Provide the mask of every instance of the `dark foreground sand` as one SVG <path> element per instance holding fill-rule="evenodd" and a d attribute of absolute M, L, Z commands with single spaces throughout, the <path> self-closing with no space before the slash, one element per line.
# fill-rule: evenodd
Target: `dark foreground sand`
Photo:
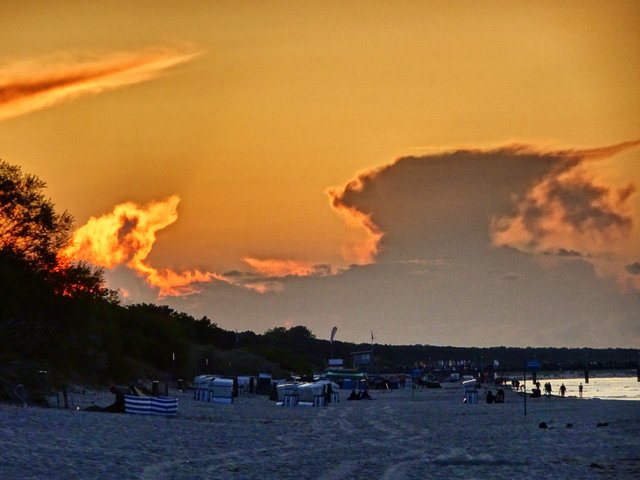
<path fill-rule="evenodd" d="M 528 399 L 528 416 L 523 415 L 522 397 L 508 391 L 505 405 L 462 404 L 462 388 L 457 385 L 438 390 L 398 391 L 383 394 L 372 391 L 375 401 L 344 401 L 322 408 L 282 408 L 259 396 L 243 396 L 232 405 L 220 405 L 193 401 L 189 393 L 174 393 L 180 397 L 178 418 L 154 417 L 0 405 L 0 480 L 43 479 L 173 479 L 406 479 L 495 479 L 516 477 L 531 479 L 640 479 L 640 402 L 548 398 Z M 111 396 L 74 395 L 73 401 L 81 407 L 96 401 L 103 406 L 110 404 Z M 549 428 L 538 428 L 545 421 Z"/>

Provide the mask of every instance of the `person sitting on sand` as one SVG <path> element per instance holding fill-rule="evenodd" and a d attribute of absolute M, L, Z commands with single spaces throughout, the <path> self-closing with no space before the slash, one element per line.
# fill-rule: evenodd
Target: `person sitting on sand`
<path fill-rule="evenodd" d="M 353 389 L 349 396 L 347 400 L 357 400 L 359 399 L 355 389 Z"/>
<path fill-rule="evenodd" d="M 369 395 L 368 390 L 364 390 L 362 393 L 360 398 L 363 399 L 373 400 L 371 399 L 373 398 Z"/>
<path fill-rule="evenodd" d="M 137 395 L 137 393 L 130 387 L 114 386 L 110 386 L 110 392 L 115 395 L 115 399 L 114 403 L 104 408 L 104 412 L 121 413 L 125 413 L 125 395 Z"/>
<path fill-rule="evenodd" d="M 504 390 L 501 388 L 497 390 L 497 391 L 494 402 L 497 403 L 504 403 L 505 395 L 505 394 Z"/>
<path fill-rule="evenodd" d="M 494 403 L 495 397 L 492 392 L 493 391 L 489 390 L 486 395 L 486 401 L 489 405 L 490 404 Z"/>

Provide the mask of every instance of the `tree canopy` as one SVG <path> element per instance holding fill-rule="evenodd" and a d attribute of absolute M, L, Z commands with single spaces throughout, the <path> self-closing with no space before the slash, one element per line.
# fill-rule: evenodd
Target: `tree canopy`
<path fill-rule="evenodd" d="M 43 194 L 47 184 L 35 175 L 23 173 L 20 167 L 0 160 L 0 254 L 6 259 L 10 259 L 24 264 L 29 270 L 41 276 L 59 293 L 70 296 L 88 296 L 114 299 L 116 295 L 105 287 L 102 269 L 92 266 L 85 262 L 75 262 L 64 257 L 63 250 L 69 244 L 74 226 L 73 217 L 67 212 L 57 213 L 52 201 Z"/>

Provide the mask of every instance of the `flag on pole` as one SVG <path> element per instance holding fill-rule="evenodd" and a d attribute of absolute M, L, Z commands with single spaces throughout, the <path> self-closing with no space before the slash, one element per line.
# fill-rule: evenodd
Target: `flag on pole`
<path fill-rule="evenodd" d="M 332 343 L 337 332 L 337 328 L 335 325 L 332 329 L 330 338 L 330 342 Z"/>

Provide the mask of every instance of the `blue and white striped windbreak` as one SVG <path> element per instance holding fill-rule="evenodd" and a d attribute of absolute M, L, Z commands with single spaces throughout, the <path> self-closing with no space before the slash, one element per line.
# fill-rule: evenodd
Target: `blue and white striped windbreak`
<path fill-rule="evenodd" d="M 125 412 L 128 413 L 165 416 L 176 416 L 177 414 L 178 399 L 174 397 L 159 396 L 155 397 L 144 397 L 129 395 L 125 395 Z"/>

